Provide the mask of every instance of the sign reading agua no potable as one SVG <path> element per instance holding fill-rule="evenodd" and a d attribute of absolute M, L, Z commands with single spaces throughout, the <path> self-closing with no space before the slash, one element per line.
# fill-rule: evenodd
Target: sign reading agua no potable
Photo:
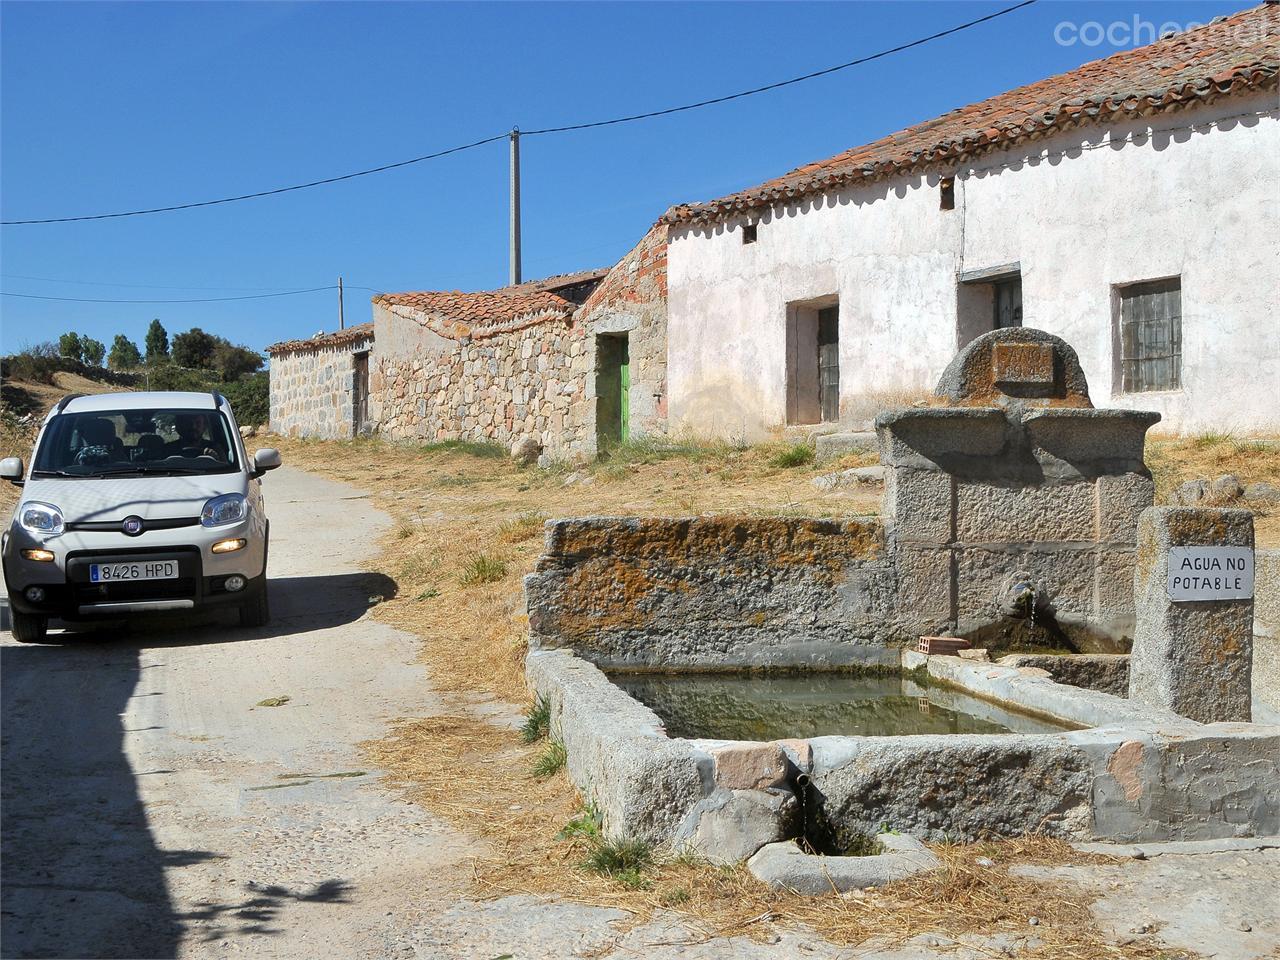
<path fill-rule="evenodd" d="M 1169 548 L 1167 587 L 1169 598 L 1175 601 L 1208 601 L 1252 598 L 1254 588 L 1254 552 L 1252 548 L 1235 546 L 1182 546 Z"/>

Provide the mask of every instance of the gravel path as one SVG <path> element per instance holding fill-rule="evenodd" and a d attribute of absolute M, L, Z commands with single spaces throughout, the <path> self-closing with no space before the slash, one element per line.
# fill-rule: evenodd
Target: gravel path
<path fill-rule="evenodd" d="M 285 467 L 265 481 L 272 518 L 273 624 L 263 631 L 243 631 L 227 619 L 155 621 L 131 632 L 98 630 L 62 635 L 59 643 L 33 646 L 0 641 L 3 720 L 3 919 L 0 947 L 4 957 L 319 957 L 483 960 L 509 954 L 518 960 L 580 956 L 614 946 L 614 957 L 763 958 L 775 956 L 925 958 L 1015 955 L 1034 938 L 987 938 L 961 947 L 926 936 L 899 950 L 842 948 L 786 932 L 766 944 L 737 939 L 711 940 L 664 920 L 624 930 L 621 912 L 517 897 L 476 905 L 463 896 L 477 847 L 418 807 L 400 801 L 361 760 L 358 743 L 381 736 L 395 716 L 426 715 L 439 707 L 416 655 L 418 640 L 366 618 L 369 598 L 387 587 L 358 568 L 390 521 L 354 489 Z M 1063 871 L 1100 889 L 1099 917 L 1124 940 L 1138 917 L 1172 945 L 1244 960 L 1266 955 L 1280 943 L 1280 911 L 1274 899 L 1275 852 L 1253 851 L 1220 860 L 1169 856 L 1116 868 Z M 1187 921 L 1207 898 L 1220 906 L 1211 924 Z M 256 704 L 288 696 L 281 707 Z"/>

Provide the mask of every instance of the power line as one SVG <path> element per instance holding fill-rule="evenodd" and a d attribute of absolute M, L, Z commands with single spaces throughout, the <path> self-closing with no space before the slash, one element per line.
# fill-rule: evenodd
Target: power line
<path fill-rule="evenodd" d="M 0 296 L 49 301 L 88 303 L 153 304 L 174 304 L 218 302 L 265 299 L 326 291 L 338 289 L 335 284 L 321 287 L 262 294 L 226 297 L 183 299 L 118 299 L 58 297 L 6 292 L 0 292 Z"/>
<path fill-rule="evenodd" d="M 53 278 L 29 275 L 9 274 L 0 274 L 0 278 L 46 282 L 62 284 L 120 287 L 125 288 L 171 290 L 197 290 L 221 292 L 242 291 L 255 291 L 284 293 L 299 289 L 295 286 L 291 287 L 204 286 L 198 285 L 170 285 L 128 282 L 89 281 L 66 278 Z M 357 289 L 380 293 L 385 289 L 347 283 L 347 289 Z"/>
<path fill-rule="evenodd" d="M 583 130 L 664 116 L 727 102 L 761 93 L 767 92 L 824 76 L 867 63 L 925 44 L 997 18 L 1033 4 L 1037 0 L 1023 0 L 1014 5 L 956 26 L 883 51 L 810 73 L 732 94 L 666 109 L 605 120 L 521 132 L 521 136 L 527 136 Z"/>
<path fill-rule="evenodd" d="M 895 47 L 803 75 L 723 96 L 654 111 L 597 121 L 552 127 L 523 132 L 521 136 L 528 136 L 576 131 L 645 120 L 723 103 L 774 90 L 820 77 L 883 58 L 945 37 L 993 20 L 1034 4 L 1037 0 L 1022 1 L 989 14 Z M 79 222 L 139 216 L 212 206 L 276 195 L 349 180 L 395 169 L 454 154 L 506 139 L 511 135 L 507 131 L 496 135 L 418 157 L 337 176 L 279 188 L 217 199 L 112 213 L 66 217 L 0 221 L 4 226 Z"/>

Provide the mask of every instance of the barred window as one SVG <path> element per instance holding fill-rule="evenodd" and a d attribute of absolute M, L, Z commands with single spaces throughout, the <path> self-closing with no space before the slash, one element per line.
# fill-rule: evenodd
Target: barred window
<path fill-rule="evenodd" d="M 1119 333 L 1121 390 L 1126 393 L 1179 389 L 1181 385 L 1182 319 L 1180 276 L 1168 279 L 1135 284 L 1119 288 Z"/>

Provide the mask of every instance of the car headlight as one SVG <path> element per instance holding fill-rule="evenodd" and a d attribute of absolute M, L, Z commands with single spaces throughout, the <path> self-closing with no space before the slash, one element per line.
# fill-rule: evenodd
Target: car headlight
<path fill-rule="evenodd" d="M 246 498 L 240 494 L 228 494 L 213 498 L 206 502 L 201 513 L 201 524 L 205 527 L 217 527 L 241 521 L 247 516 L 248 506 Z"/>
<path fill-rule="evenodd" d="M 65 529 L 64 518 L 59 508 L 50 504 L 32 501 L 22 505 L 19 520 L 21 526 L 28 531 L 46 536 L 53 537 L 61 535 Z"/>

